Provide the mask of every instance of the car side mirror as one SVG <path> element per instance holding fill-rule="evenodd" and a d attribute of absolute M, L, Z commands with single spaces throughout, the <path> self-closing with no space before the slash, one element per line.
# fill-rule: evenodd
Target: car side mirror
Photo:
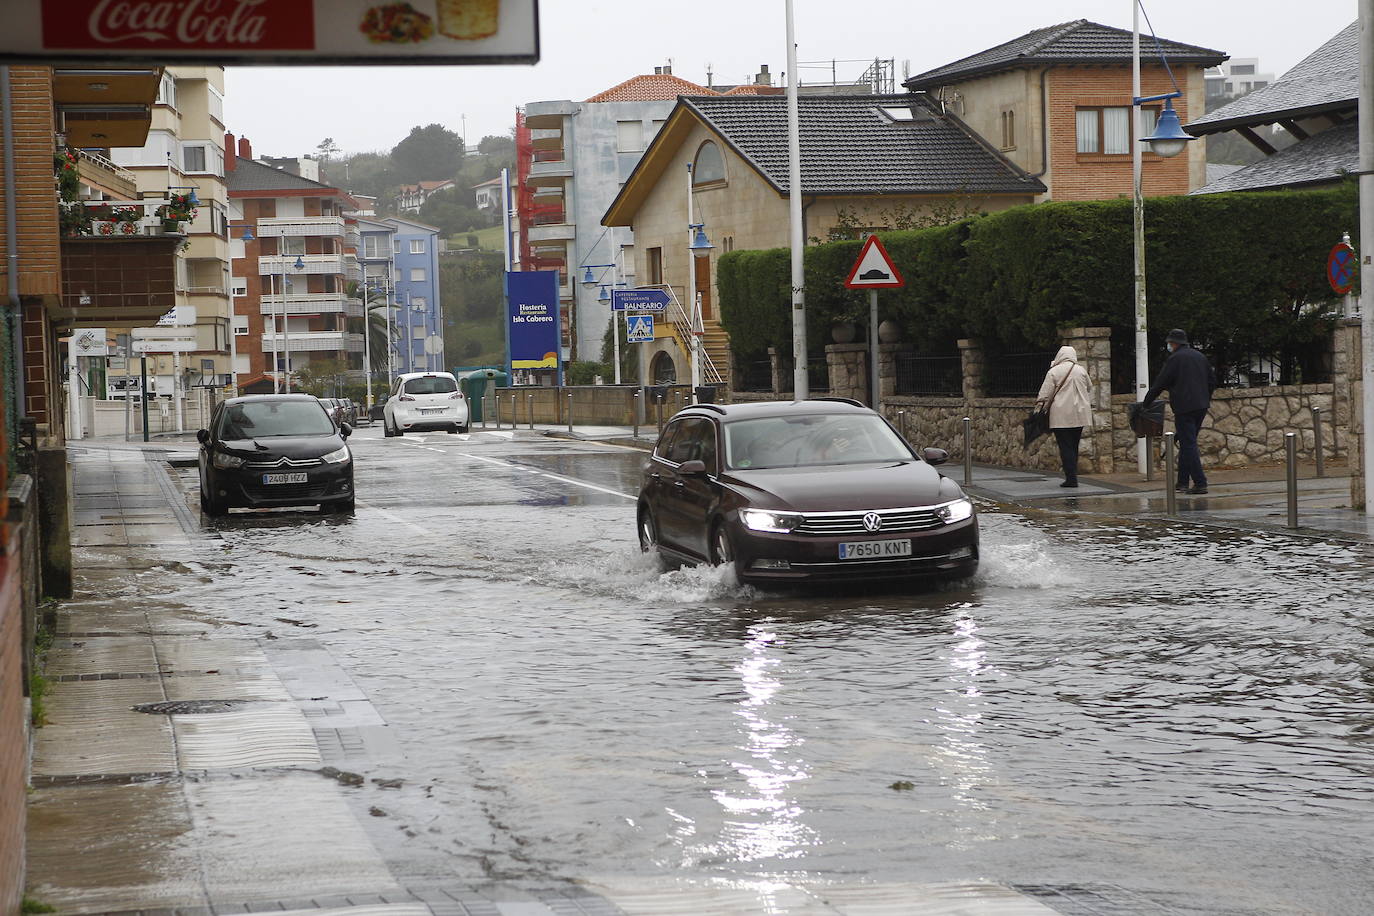
<path fill-rule="evenodd" d="M 933 466 L 937 466 L 945 463 L 949 460 L 949 455 L 947 451 L 943 449 L 931 447 L 923 449 L 922 456 L 924 461 Z"/>
<path fill-rule="evenodd" d="M 681 475 L 688 476 L 704 476 L 707 472 L 704 462 L 700 460 L 689 460 L 684 462 L 679 466 L 678 471 Z"/>
<path fill-rule="evenodd" d="M 196 436 L 197 440 L 202 444 L 208 444 L 210 437 L 208 429 L 201 428 L 197 431 Z"/>
<path fill-rule="evenodd" d="M 351 434 L 353 430 L 351 425 L 346 422 L 341 422 L 339 426 L 339 433 L 342 438 L 348 438 Z"/>

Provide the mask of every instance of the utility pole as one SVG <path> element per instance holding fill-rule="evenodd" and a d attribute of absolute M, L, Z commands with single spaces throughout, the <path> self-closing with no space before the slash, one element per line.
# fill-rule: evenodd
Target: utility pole
<path fill-rule="evenodd" d="M 785 0 L 785 10 L 787 53 L 787 107 L 789 170 L 789 225 L 790 229 L 794 375 L 794 399 L 803 400 L 809 397 L 807 334 L 805 308 L 802 202 L 799 126 L 798 79 L 793 0 Z"/>
<path fill-rule="evenodd" d="M 1359 206 L 1361 279 L 1360 310 L 1361 316 L 1363 455 L 1365 510 L 1366 516 L 1374 516 L 1374 319 L 1374 252 L 1374 0 L 1359 0 L 1360 34 L 1360 91 L 1358 107 L 1359 165 Z"/>

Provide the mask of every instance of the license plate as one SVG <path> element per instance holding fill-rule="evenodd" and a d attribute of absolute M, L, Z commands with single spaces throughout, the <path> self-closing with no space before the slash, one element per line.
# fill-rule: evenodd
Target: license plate
<path fill-rule="evenodd" d="M 273 473 L 263 474 L 263 485 L 280 484 L 291 484 L 306 483 L 308 480 L 308 474 L 304 472 L 294 472 L 290 473 Z"/>
<path fill-rule="evenodd" d="M 446 408 L 421 408 L 419 412 L 426 415 L 431 414 L 440 414 L 446 412 Z"/>
<path fill-rule="evenodd" d="M 888 540 L 853 542 L 843 542 L 838 545 L 838 555 L 840 559 L 875 559 L 912 556 L 912 542 L 908 539 Z"/>

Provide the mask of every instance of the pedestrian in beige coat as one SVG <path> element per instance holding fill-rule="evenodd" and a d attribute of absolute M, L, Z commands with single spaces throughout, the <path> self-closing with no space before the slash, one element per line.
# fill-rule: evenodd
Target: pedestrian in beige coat
<path fill-rule="evenodd" d="M 1079 449 L 1083 427 L 1092 425 L 1092 409 L 1088 374 L 1078 363 L 1077 352 L 1072 346 L 1063 346 L 1057 353 L 1037 395 L 1037 408 L 1048 406 L 1050 427 L 1057 441 L 1066 480 L 1059 486 L 1067 488 L 1078 488 L 1077 473 Z"/>

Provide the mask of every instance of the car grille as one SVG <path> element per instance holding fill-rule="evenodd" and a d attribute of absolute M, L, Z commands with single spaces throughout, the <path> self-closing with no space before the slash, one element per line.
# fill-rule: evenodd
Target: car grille
<path fill-rule="evenodd" d="M 803 522 L 792 531 L 797 534 L 819 536 L 873 535 L 920 531 L 938 527 L 944 523 L 934 508 L 927 507 L 875 510 L 882 519 L 882 526 L 876 531 L 870 531 L 864 524 L 865 511 L 836 513 L 821 513 L 805 514 Z"/>
<path fill-rule="evenodd" d="M 255 469 L 272 469 L 282 467 L 291 467 L 296 468 L 317 466 L 324 463 L 321 458 L 301 459 L 293 459 L 284 457 L 270 461 L 255 462 L 247 461 L 243 467 Z"/>
<path fill-rule="evenodd" d="M 285 484 L 258 486 L 246 486 L 245 491 L 250 498 L 257 500 L 282 500 L 291 499 L 298 500 L 303 503 L 317 499 L 325 495 L 328 488 L 328 484 L 307 483 L 305 484 Z"/>

